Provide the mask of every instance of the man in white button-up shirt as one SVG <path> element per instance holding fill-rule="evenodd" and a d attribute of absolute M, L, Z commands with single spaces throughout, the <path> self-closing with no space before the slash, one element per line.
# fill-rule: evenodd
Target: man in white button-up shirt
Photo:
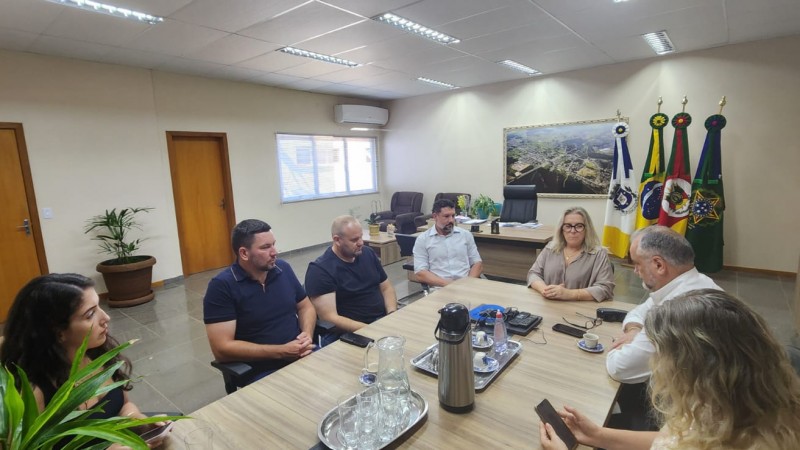
<path fill-rule="evenodd" d="M 460 278 L 468 277 L 480 277 L 482 270 L 482 263 L 472 234 L 468 231 L 455 226 L 455 205 L 451 200 L 441 199 L 434 203 L 432 211 L 434 226 L 417 237 L 413 250 L 414 258 L 414 270 L 420 282 L 433 286 L 444 286 Z"/>
<path fill-rule="evenodd" d="M 638 398 L 633 403 L 639 402 L 643 410 L 637 413 L 646 414 L 649 410 L 649 399 L 646 393 L 646 382 L 651 375 L 649 360 L 656 350 L 643 329 L 646 315 L 651 309 L 688 291 L 707 288 L 723 290 L 708 277 L 698 272 L 694 265 L 694 253 L 690 243 L 681 235 L 667 227 L 655 225 L 636 232 L 632 237 L 630 253 L 634 266 L 634 271 L 642 280 L 643 286 L 652 292 L 648 299 L 628 313 L 623 323 L 623 334 L 616 338 L 607 357 L 606 364 L 609 376 L 624 384 L 620 395 L 619 401 L 623 414 L 632 397 Z M 636 415 L 638 408 L 634 408 L 633 414 Z"/>

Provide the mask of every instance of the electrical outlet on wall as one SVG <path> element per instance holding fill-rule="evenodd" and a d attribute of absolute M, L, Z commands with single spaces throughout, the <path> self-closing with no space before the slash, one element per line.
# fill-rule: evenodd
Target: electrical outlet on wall
<path fill-rule="evenodd" d="M 42 215 L 43 219 L 52 219 L 53 217 L 53 213 L 52 208 L 48 207 L 44 207 L 43 209 L 42 207 Z"/>

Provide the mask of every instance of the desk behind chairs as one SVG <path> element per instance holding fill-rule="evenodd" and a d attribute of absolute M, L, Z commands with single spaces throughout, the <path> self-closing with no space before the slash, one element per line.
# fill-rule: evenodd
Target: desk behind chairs
<path fill-rule="evenodd" d="M 251 382 L 254 375 L 256 375 L 252 366 L 247 362 L 240 361 L 220 362 L 214 359 L 210 364 L 222 373 L 226 393 L 230 394 L 236 391 L 238 388 L 243 387 Z M 330 333 L 335 327 L 333 323 L 318 319 L 315 326 L 314 337 L 314 343 L 319 342 L 319 336 L 325 334 Z"/>
<path fill-rule="evenodd" d="M 536 190 L 536 185 L 508 185 L 503 188 L 504 201 L 500 218 L 500 222 L 517 222 L 524 223 L 536 220 L 537 216 L 538 197 Z"/>

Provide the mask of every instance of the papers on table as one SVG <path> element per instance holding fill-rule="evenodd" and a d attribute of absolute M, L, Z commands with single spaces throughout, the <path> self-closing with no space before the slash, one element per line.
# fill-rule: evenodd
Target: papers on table
<path fill-rule="evenodd" d="M 533 229 L 537 228 L 541 226 L 541 223 L 535 222 L 520 223 L 518 222 L 501 222 L 499 223 L 501 227 L 511 227 L 526 228 Z"/>
<path fill-rule="evenodd" d="M 488 221 L 486 220 L 488 219 L 470 219 L 463 222 L 462 223 L 470 225 L 475 225 L 482 224 Z"/>

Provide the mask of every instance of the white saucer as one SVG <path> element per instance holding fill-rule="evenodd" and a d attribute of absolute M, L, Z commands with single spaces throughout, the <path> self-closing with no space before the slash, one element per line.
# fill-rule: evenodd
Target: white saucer
<path fill-rule="evenodd" d="M 591 353 L 601 353 L 605 350 L 602 344 L 598 342 L 597 347 L 593 348 L 589 348 L 585 346 L 585 344 L 584 340 L 580 340 L 577 344 L 580 349 Z"/>
<path fill-rule="evenodd" d="M 480 373 L 490 373 L 496 371 L 499 367 L 499 363 L 496 359 L 491 357 L 485 356 L 483 360 L 485 364 L 483 367 L 473 366 L 475 372 Z"/>
<path fill-rule="evenodd" d="M 486 342 L 482 344 L 477 343 L 475 335 L 472 335 L 472 346 L 477 349 L 487 349 L 492 347 L 494 343 L 493 338 L 490 336 L 485 336 Z"/>

